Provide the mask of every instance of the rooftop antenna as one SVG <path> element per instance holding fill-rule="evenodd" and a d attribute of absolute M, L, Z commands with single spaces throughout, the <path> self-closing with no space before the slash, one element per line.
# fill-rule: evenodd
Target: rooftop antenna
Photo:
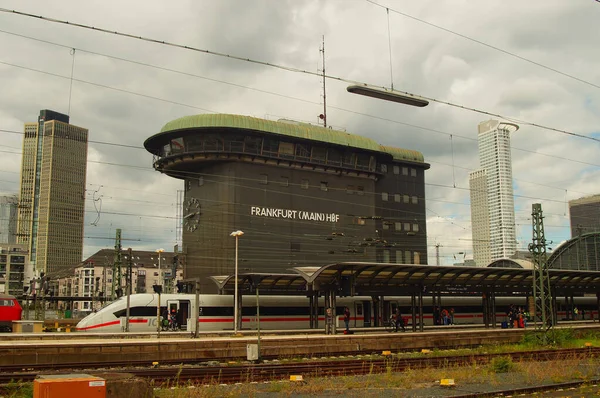
<path fill-rule="evenodd" d="M 322 37 L 322 45 L 320 49 L 319 50 L 321 54 L 322 52 L 322 71 L 321 69 L 322 74 L 323 96 L 323 109 L 324 109 L 323 113 L 319 115 L 319 118 L 324 121 L 323 122 L 324 127 L 327 127 L 326 104 L 326 86 L 325 63 L 325 55 L 324 38 L 324 34 Z"/>

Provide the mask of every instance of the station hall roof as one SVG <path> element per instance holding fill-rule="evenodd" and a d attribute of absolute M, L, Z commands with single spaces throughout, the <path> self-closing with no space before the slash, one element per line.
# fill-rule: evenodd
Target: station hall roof
<path fill-rule="evenodd" d="M 144 144 L 147 150 L 154 153 L 154 149 L 157 139 L 166 134 L 190 130 L 224 128 L 249 130 L 291 137 L 343 146 L 347 146 L 371 151 L 387 153 L 392 156 L 394 160 L 424 163 L 424 157 L 419 151 L 381 145 L 369 138 L 341 131 L 314 125 L 289 121 L 272 121 L 248 116 L 228 114 L 199 114 L 179 118 L 165 124 L 159 133 L 147 139 Z"/>
<path fill-rule="evenodd" d="M 337 289 L 345 278 L 351 282 L 355 295 L 385 294 L 404 295 L 409 291 L 405 288 L 425 288 L 427 292 L 437 292 L 445 294 L 478 294 L 485 291 L 508 292 L 528 292 L 532 290 L 533 282 L 533 271 L 529 269 L 493 267 L 466 267 L 352 262 L 344 262 L 318 267 L 294 267 L 291 274 L 257 274 L 247 273 L 238 276 L 238 286 L 243 292 L 252 290 L 256 284 L 265 294 L 272 291 L 281 294 L 303 294 L 315 290 Z M 600 272 L 593 271 L 555 270 L 549 270 L 550 284 L 557 292 L 593 293 L 600 292 Z M 228 294 L 233 293 L 235 280 L 233 276 L 212 277 L 218 285 L 221 292 Z"/>

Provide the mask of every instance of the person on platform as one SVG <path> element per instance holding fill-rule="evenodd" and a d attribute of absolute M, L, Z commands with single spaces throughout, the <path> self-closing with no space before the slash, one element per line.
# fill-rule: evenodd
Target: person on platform
<path fill-rule="evenodd" d="M 447 309 L 443 308 L 441 312 L 442 322 L 443 325 L 448 325 L 449 323 L 449 313 Z"/>
<path fill-rule="evenodd" d="M 405 328 L 404 321 L 402 317 L 401 312 L 399 307 L 396 307 L 395 316 L 394 314 L 395 320 L 395 331 L 398 332 L 400 327 L 401 327 L 403 332 L 405 332 Z"/>
<path fill-rule="evenodd" d="M 345 329 L 345 334 L 349 334 L 350 332 L 349 328 L 350 320 L 350 311 L 348 307 L 345 307 L 344 310 L 344 320 L 346 331 Z"/>

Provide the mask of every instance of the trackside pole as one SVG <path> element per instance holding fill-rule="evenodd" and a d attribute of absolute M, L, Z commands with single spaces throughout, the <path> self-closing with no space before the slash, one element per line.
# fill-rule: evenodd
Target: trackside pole
<path fill-rule="evenodd" d="M 194 317 L 194 323 L 195 327 L 194 332 L 194 338 L 198 338 L 199 336 L 199 304 L 200 286 L 199 281 L 197 278 L 195 281 L 195 307 L 193 311 Z"/>

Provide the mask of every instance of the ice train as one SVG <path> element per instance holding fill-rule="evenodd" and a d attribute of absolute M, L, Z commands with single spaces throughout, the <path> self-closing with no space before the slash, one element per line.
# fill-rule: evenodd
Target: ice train
<path fill-rule="evenodd" d="M 310 328 L 309 299 L 303 296 L 261 296 L 259 303 L 260 328 L 273 330 L 296 329 L 306 329 Z M 232 295 L 200 295 L 198 304 L 199 322 L 199 331 L 221 331 L 233 329 L 234 301 Z M 124 330 L 126 311 L 126 298 L 122 297 L 82 319 L 77 325 L 77 331 L 106 332 L 120 332 Z M 157 330 L 157 314 L 158 294 L 132 294 L 130 300 L 130 332 L 151 332 Z M 482 301 L 481 297 L 450 296 L 442 298 L 442 308 L 454 309 L 455 323 L 466 324 L 483 324 Z M 355 296 L 338 298 L 336 302 L 336 313 L 340 320 L 345 306 L 351 310 L 351 328 L 362 328 L 374 326 L 373 304 L 370 297 Z M 192 310 L 196 301 L 196 296 L 192 294 L 162 294 L 160 298 L 160 314 L 163 318 L 174 309 L 177 314 L 177 322 L 184 330 L 193 320 Z M 241 329 L 252 330 L 257 328 L 256 301 L 255 296 L 242 296 Z M 387 318 L 399 306 L 403 316 L 410 316 L 410 297 L 385 297 L 383 320 Z M 582 314 L 587 319 L 598 316 L 596 297 L 577 297 L 574 304 L 579 308 L 579 319 Z M 521 297 L 496 297 L 497 320 L 502 321 L 509 304 L 525 307 L 525 299 Z M 424 297 L 423 310 L 425 324 L 433 324 L 432 297 Z M 564 301 L 557 299 L 559 321 L 565 317 Z M 319 302 L 319 327 L 324 325 L 324 311 L 322 298 Z M 344 324 L 338 320 L 338 324 Z"/>

